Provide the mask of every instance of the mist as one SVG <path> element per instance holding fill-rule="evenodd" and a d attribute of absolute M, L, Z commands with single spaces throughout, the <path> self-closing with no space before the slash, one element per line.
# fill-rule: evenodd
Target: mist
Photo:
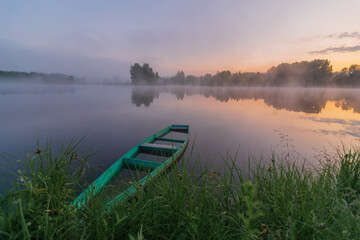
<path fill-rule="evenodd" d="M 54 51 L 47 51 L 40 49 L 25 48 L 26 47 L 4 41 L 0 41 L 0 50 L 1 54 L 0 63 L 0 70 L 27 72 L 37 72 L 50 74 L 57 73 L 72 75 L 77 78 L 82 78 L 92 82 L 114 81 L 119 82 L 125 82 L 129 80 L 129 67 L 132 63 L 109 58 L 93 57 L 86 57 L 78 55 L 70 55 L 60 54 Z"/>

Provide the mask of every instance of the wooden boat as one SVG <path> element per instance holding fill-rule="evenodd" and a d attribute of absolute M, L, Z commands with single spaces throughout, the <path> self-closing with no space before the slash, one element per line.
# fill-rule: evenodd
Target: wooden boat
<path fill-rule="evenodd" d="M 84 207 L 90 199 L 101 192 L 107 184 L 108 185 L 123 169 L 137 170 L 141 171 L 145 170 L 149 172 L 147 175 L 136 183 L 132 185 L 126 190 L 115 198 L 110 202 L 105 205 L 109 207 L 123 202 L 135 194 L 138 187 L 143 187 L 162 173 L 180 158 L 184 152 L 188 144 L 189 138 L 188 139 L 189 125 L 170 125 L 141 142 L 124 155 L 111 166 L 86 189 L 75 199 L 72 205 L 80 209 Z M 167 159 L 163 162 L 157 162 L 148 160 L 136 159 L 136 156 L 141 153 L 152 154 L 167 157 Z M 186 133 L 186 139 L 179 139 L 165 138 L 163 137 L 171 132 L 177 132 Z M 156 144 L 157 141 L 168 142 L 172 144 L 170 145 Z M 182 146 L 174 146 L 173 143 L 180 143 Z"/>

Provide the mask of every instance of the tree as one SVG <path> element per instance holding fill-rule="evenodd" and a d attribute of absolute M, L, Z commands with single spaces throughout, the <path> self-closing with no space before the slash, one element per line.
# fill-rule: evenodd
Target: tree
<path fill-rule="evenodd" d="M 139 84 L 143 83 L 152 84 L 156 83 L 159 78 L 159 74 L 157 73 L 158 72 L 154 73 L 152 68 L 150 67 L 148 63 L 144 63 L 142 67 L 139 63 L 135 63 L 134 65 L 130 67 L 130 70 L 131 80 L 133 84 Z"/>
<path fill-rule="evenodd" d="M 360 83 L 360 65 L 354 64 L 350 66 L 348 71 L 349 73 L 349 84 L 354 85 L 359 85 Z"/>
<path fill-rule="evenodd" d="M 230 85 L 231 81 L 231 76 L 232 76 L 231 72 L 227 70 L 228 71 L 224 71 L 218 72 L 217 73 L 214 77 L 217 85 Z"/>
<path fill-rule="evenodd" d="M 360 65 L 354 64 L 350 66 L 348 70 L 350 74 L 351 74 L 357 71 L 360 72 Z"/>
<path fill-rule="evenodd" d="M 330 61 L 329 60 L 321 59 L 316 59 L 314 60 L 309 62 L 307 69 L 306 80 L 307 85 L 319 85 L 323 86 L 327 84 L 332 74 L 332 65 L 330 65 Z"/>
<path fill-rule="evenodd" d="M 320 59 L 316 59 L 310 62 L 306 61 L 298 62 L 290 64 L 286 63 L 282 63 L 276 67 L 272 67 L 267 73 L 267 78 L 270 85 L 280 86 L 287 85 L 315 86 L 322 86 L 328 84 L 331 76 L 332 76 L 332 67 L 328 60 Z"/>
<path fill-rule="evenodd" d="M 200 85 L 211 85 L 212 81 L 212 75 L 208 73 L 206 74 L 205 75 L 200 77 Z"/>
<path fill-rule="evenodd" d="M 171 77 L 171 82 L 175 84 L 184 84 L 185 82 L 185 75 L 183 71 L 178 71 L 176 75 L 173 77 Z"/>

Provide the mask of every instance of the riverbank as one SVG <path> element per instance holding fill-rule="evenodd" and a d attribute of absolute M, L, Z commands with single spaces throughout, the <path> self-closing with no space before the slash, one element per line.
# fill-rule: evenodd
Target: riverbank
<path fill-rule="evenodd" d="M 120 205 L 109 211 L 102 208 L 104 201 L 110 197 L 105 194 L 93 199 L 82 212 L 69 205 L 77 194 L 88 185 L 83 183 L 88 165 L 87 156 L 82 155 L 79 142 L 75 142 L 64 148 L 54 157 L 50 146 L 40 147 L 32 152 L 24 162 L 24 170 L 14 173 L 18 179 L 14 188 L 1 198 L 0 223 L 0 237 L 6 239 L 71 239 L 251 239 L 360 239 L 360 200 L 360 156 L 358 150 L 339 151 L 337 156 L 322 163 L 315 169 L 306 169 L 305 164 L 299 165 L 274 156 L 270 159 L 264 159 L 255 166 L 249 165 L 248 169 L 239 169 L 236 159 L 229 157 L 224 158 L 225 169 L 220 170 L 201 165 L 196 153 L 191 153 L 191 158 L 180 161 L 178 168 L 172 168 L 169 174 L 155 181 L 144 190 L 139 190 L 136 196 L 126 204 Z M 116 186 L 109 186 L 110 192 L 117 191 Z"/>

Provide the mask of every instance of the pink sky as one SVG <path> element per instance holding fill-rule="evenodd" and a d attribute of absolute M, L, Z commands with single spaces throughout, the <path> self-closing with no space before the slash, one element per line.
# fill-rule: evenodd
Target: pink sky
<path fill-rule="evenodd" d="M 175 1 L 109 1 L 105 4 L 97 1 L 62 2 L 15 2 L 11 1 L 0 3 L 0 50 L 2 57 L 0 61 L 0 69 L 5 70 L 59 72 L 92 77 L 110 77 L 118 76 L 124 79 L 129 78 L 129 66 L 135 62 L 148 63 L 163 76 L 174 75 L 177 70 L 184 70 L 186 74 L 195 74 L 214 73 L 218 70 L 245 71 L 265 71 L 270 67 L 281 63 L 323 58 L 330 59 L 335 71 L 351 64 L 360 64 L 360 13 L 360 1 L 355 0 L 333 1 L 318 0 L 290 1 L 281 0 L 267 1 L 263 0 L 225 1 L 206 0 L 198 1 L 183 0 Z"/>

